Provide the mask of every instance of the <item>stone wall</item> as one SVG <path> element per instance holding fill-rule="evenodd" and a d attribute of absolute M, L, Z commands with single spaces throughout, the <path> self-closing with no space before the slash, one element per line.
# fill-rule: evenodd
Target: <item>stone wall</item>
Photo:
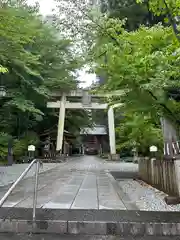
<path fill-rule="evenodd" d="M 175 196 L 180 197 L 180 160 L 171 160 L 165 161 L 165 160 L 145 159 L 140 159 L 139 162 L 139 177 L 144 181 L 155 187 L 160 190 L 161 190 L 171 196 Z"/>

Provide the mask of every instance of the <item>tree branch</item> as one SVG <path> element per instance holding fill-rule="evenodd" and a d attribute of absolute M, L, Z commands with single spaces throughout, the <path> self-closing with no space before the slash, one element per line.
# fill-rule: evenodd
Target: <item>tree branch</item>
<path fill-rule="evenodd" d="M 174 114 L 166 105 L 162 103 L 157 103 L 164 108 L 166 112 L 170 114 L 174 119 L 178 125 L 180 125 L 180 121 Z M 146 91 L 152 96 L 152 98 L 158 102 L 158 98 L 149 90 Z"/>
<path fill-rule="evenodd" d="M 90 20 L 99 28 L 104 32 L 114 41 L 116 45 L 120 47 L 120 44 L 117 39 L 113 36 L 105 29 L 95 21 L 87 14 L 77 5 L 76 5 L 77 7 L 83 14 L 85 16 Z M 174 32 L 179 42 L 180 42 L 180 35 L 179 37 L 180 32 L 178 30 L 175 22 L 173 18 L 166 2 L 166 0 L 163 0 L 166 7 L 166 8 L 170 22 L 171 22 Z M 180 124 L 180 120 L 178 120 L 172 111 L 164 104 L 158 102 L 158 98 L 149 90 L 147 91 L 159 105 L 165 109 L 165 111 L 169 113 L 174 119 L 179 126 Z"/>
<path fill-rule="evenodd" d="M 166 0 L 163 0 L 164 3 L 166 8 L 168 18 L 170 22 L 173 29 L 173 31 L 178 41 L 180 42 L 180 32 L 177 28 L 177 25 L 175 20 L 172 15 L 167 3 Z"/>

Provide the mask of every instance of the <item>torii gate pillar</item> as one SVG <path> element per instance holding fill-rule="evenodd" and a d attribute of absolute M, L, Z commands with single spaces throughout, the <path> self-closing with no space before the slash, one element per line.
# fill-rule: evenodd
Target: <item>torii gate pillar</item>
<path fill-rule="evenodd" d="M 65 111 L 66 97 L 65 95 L 62 95 L 60 103 L 59 114 L 58 124 L 57 137 L 56 151 L 62 153 L 63 140 L 64 130 L 65 115 Z"/>
<path fill-rule="evenodd" d="M 108 110 L 108 123 L 109 133 L 109 137 L 110 151 L 111 155 L 115 155 L 116 153 L 116 148 L 115 133 L 114 117 L 114 111 L 113 107 L 110 107 Z"/>
<path fill-rule="evenodd" d="M 108 121 L 109 135 L 109 139 L 110 151 L 109 160 L 119 160 L 119 156 L 120 155 L 116 154 L 116 143 L 115 132 L 114 115 L 114 110 L 113 106 L 110 106 L 108 110 Z"/>

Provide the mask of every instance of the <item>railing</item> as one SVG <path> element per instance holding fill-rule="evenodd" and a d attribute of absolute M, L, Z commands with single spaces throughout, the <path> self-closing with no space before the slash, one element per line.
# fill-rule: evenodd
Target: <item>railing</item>
<path fill-rule="evenodd" d="M 40 165 L 43 163 L 40 160 L 34 159 L 30 164 L 20 176 L 13 184 L 0 201 L 0 206 L 1 208 L 9 196 L 15 188 L 19 183 L 27 174 L 34 165 L 36 164 L 35 179 L 34 189 L 33 204 L 33 221 L 37 220 L 36 219 L 36 212 L 37 198 L 38 182 L 39 175 L 39 171 Z"/>

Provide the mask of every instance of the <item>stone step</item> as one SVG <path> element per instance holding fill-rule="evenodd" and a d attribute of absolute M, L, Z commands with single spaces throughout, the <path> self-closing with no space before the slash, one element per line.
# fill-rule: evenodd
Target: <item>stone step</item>
<path fill-rule="evenodd" d="M 59 163 L 67 161 L 68 157 L 64 155 L 64 156 L 57 157 L 53 158 L 41 158 L 40 160 L 44 163 Z"/>
<path fill-rule="evenodd" d="M 5 240 L 178 240 L 176 236 L 174 237 L 168 237 L 170 236 L 165 237 L 165 236 L 161 237 L 155 236 L 157 237 L 152 236 L 142 237 L 135 238 L 135 239 L 131 236 L 125 237 L 101 235 L 66 235 L 48 234 L 18 234 L 0 233 L 0 239 Z"/>
<path fill-rule="evenodd" d="M 0 233 L 28 233 L 51 234 L 60 234 L 81 235 L 85 234 L 92 235 L 105 235 L 109 236 L 114 235 L 125 236 L 180 236 L 180 223 L 179 212 L 148 212 L 142 211 L 110 210 L 85 210 L 77 209 L 79 210 L 65 209 L 37 209 L 36 222 L 32 223 L 32 209 L 28 208 L 0 208 Z"/>

